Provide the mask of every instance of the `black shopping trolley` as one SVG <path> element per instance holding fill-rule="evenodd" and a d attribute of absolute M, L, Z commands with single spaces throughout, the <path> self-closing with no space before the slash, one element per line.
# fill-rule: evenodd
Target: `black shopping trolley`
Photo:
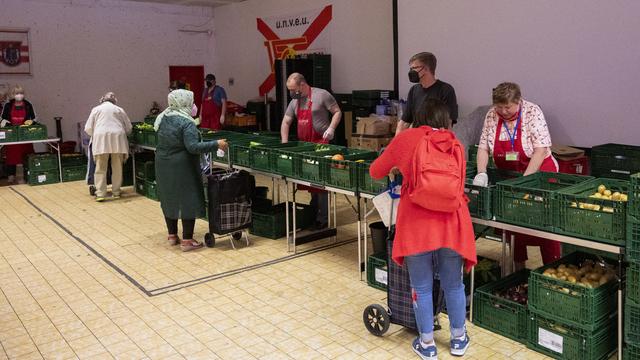
<path fill-rule="evenodd" d="M 238 240 L 244 237 L 248 247 L 249 241 L 247 230 L 250 227 L 252 219 L 252 198 L 255 187 L 255 179 L 247 172 L 243 170 L 232 169 L 228 170 L 211 171 L 207 178 L 208 212 L 209 231 L 205 236 L 205 243 L 207 247 L 212 247 L 216 244 L 214 234 L 221 235 L 231 235 L 231 244 L 235 250 L 234 240 Z"/>

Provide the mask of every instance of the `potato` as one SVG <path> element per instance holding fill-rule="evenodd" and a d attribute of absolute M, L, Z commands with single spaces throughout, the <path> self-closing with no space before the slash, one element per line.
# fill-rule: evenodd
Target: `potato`
<path fill-rule="evenodd" d="M 598 192 L 594 194 L 590 197 L 598 198 L 602 198 L 602 194 Z"/>
<path fill-rule="evenodd" d="M 601 277 L 601 274 L 597 272 L 592 272 L 588 274 L 587 277 L 589 281 L 599 281 Z"/>
<path fill-rule="evenodd" d="M 620 201 L 627 202 L 628 200 L 628 195 L 626 194 L 621 194 L 620 197 Z"/>
<path fill-rule="evenodd" d="M 620 196 L 621 196 L 620 192 L 615 192 L 611 195 L 612 199 L 613 200 L 618 201 L 620 200 Z"/>
<path fill-rule="evenodd" d="M 603 194 L 606 197 L 611 197 L 612 193 L 611 190 L 605 190 Z"/>
<path fill-rule="evenodd" d="M 598 285 L 602 285 L 608 283 L 609 281 L 609 280 L 606 276 L 602 276 L 604 277 L 601 277 L 598 283 Z"/>
<path fill-rule="evenodd" d="M 598 192 L 602 194 L 606 191 L 606 186 L 602 184 L 598 186 Z"/>
<path fill-rule="evenodd" d="M 610 207 L 602 207 L 602 211 L 605 212 L 610 213 L 614 213 L 614 209 Z"/>
<path fill-rule="evenodd" d="M 575 207 L 577 207 L 577 203 L 575 202 L 571 202 L 571 207 L 577 208 Z"/>
<path fill-rule="evenodd" d="M 571 282 L 572 283 L 576 283 L 577 281 L 576 277 L 572 275 L 571 275 L 567 277 L 567 281 Z"/>
<path fill-rule="evenodd" d="M 548 275 L 546 276 L 553 274 L 557 273 L 555 272 L 557 271 L 553 268 L 550 268 L 546 269 L 543 273 L 543 275 Z"/>

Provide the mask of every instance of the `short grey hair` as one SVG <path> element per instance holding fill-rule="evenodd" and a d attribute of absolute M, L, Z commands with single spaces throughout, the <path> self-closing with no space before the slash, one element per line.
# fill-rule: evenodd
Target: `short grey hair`
<path fill-rule="evenodd" d="M 302 74 L 295 72 L 297 73 L 293 73 L 288 77 L 287 82 L 294 81 L 296 85 L 300 85 L 302 83 L 307 83 L 305 78 Z"/>
<path fill-rule="evenodd" d="M 100 103 L 103 103 L 107 101 L 112 103 L 115 104 L 117 103 L 117 99 L 114 93 L 110 91 L 106 93 L 100 98 Z"/>
<path fill-rule="evenodd" d="M 437 64 L 437 60 L 434 54 L 429 52 L 421 52 L 412 56 L 409 61 L 409 64 L 416 60 L 420 62 L 426 67 L 427 67 L 432 75 L 435 75 L 436 68 Z"/>

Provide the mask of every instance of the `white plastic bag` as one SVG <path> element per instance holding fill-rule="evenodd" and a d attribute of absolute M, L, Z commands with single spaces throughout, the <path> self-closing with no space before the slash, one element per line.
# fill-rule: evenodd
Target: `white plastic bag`
<path fill-rule="evenodd" d="M 385 226 L 389 227 L 396 224 L 397 213 L 401 188 L 401 185 L 395 185 L 393 181 L 389 189 L 378 195 L 373 198 L 372 201 L 380 216 Z"/>

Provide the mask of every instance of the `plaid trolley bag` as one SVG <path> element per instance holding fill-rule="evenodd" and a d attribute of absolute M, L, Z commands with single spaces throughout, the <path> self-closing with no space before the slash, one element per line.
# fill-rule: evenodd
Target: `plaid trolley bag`
<path fill-rule="evenodd" d="M 255 187 L 255 179 L 247 172 L 243 170 L 224 170 L 226 171 L 214 172 L 207 176 L 208 214 L 209 232 L 205 236 L 205 244 L 209 247 L 213 247 L 215 244 L 214 234 L 222 235 L 231 234 L 233 239 L 238 240 L 241 236 L 245 236 L 247 247 L 249 244 L 248 236 L 244 230 L 248 229 L 251 224 L 252 219 L 251 200 Z M 231 243 L 233 248 L 236 249 L 232 239 Z"/>

